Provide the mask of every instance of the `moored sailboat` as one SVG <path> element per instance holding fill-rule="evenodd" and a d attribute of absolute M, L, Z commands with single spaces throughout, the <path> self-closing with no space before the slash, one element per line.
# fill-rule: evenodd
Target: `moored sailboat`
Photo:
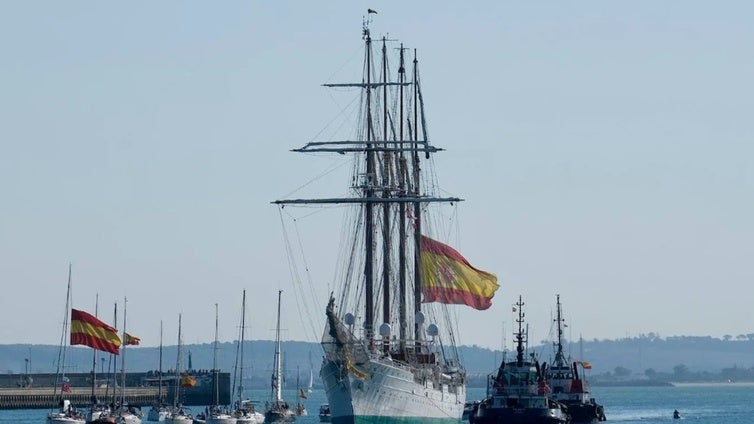
<path fill-rule="evenodd" d="M 123 326 L 123 343 L 121 347 L 121 367 L 120 402 L 110 414 L 115 417 L 117 424 L 141 424 L 143 414 L 139 406 L 133 405 L 129 405 L 126 401 L 125 397 L 126 377 L 126 345 L 139 345 L 139 339 L 131 335 L 126 332 L 126 325 L 127 299 L 124 299 Z"/>
<path fill-rule="evenodd" d="M 344 198 L 279 200 L 273 203 L 283 206 L 303 204 L 334 204 L 354 206 L 354 220 L 342 226 L 353 229 L 353 239 L 344 244 L 351 255 L 344 267 L 345 271 L 326 307 L 326 325 L 321 344 L 325 353 L 320 373 L 328 401 L 328 417 L 336 424 L 371 422 L 457 422 L 461 417 L 466 397 L 465 373 L 455 348 L 455 330 L 448 314 L 449 304 L 464 304 L 479 309 L 487 309 L 498 286 L 495 275 L 475 268 L 456 250 L 425 235 L 433 232 L 427 215 L 430 205 L 457 203 L 460 198 L 439 196 L 423 174 L 430 156 L 442 150 L 431 144 L 428 137 L 416 58 L 411 82 L 406 77 L 404 46 L 399 46 L 398 81 L 388 78 L 388 38 L 381 39 L 382 56 L 379 66 L 374 65 L 369 21 L 365 21 L 363 31 L 365 46 L 364 74 L 360 83 L 324 84 L 328 87 L 357 88 L 362 101 L 356 139 L 312 142 L 295 151 L 307 153 L 317 152 L 352 153 L 356 155 L 352 189 L 358 195 Z"/>
<path fill-rule="evenodd" d="M 170 408 L 165 403 L 163 397 L 163 371 L 162 367 L 163 353 L 163 324 L 161 320 L 160 327 L 159 363 L 158 374 L 158 394 L 153 405 L 151 407 L 147 415 L 147 421 L 156 422 L 164 421 L 167 416 L 170 412 Z"/>
<path fill-rule="evenodd" d="M 180 373 L 183 365 L 182 324 L 182 315 L 179 313 L 178 320 L 177 358 L 176 361 L 174 387 L 172 407 L 164 420 L 166 424 L 188 424 L 193 423 L 194 418 L 188 409 L 185 409 L 182 404 L 182 392 L 183 386 L 192 386 L 195 382 L 194 378 L 186 374 L 185 376 Z"/>
<path fill-rule="evenodd" d="M 229 412 L 225 406 L 219 404 L 219 372 L 217 362 L 217 358 L 219 347 L 218 335 L 219 327 L 218 305 L 215 303 L 215 336 L 213 352 L 213 359 L 212 380 L 213 384 L 212 395 L 212 404 L 208 409 L 206 416 L 204 418 L 204 422 L 207 424 L 235 424 L 238 419 Z"/>
<path fill-rule="evenodd" d="M 284 401 L 282 397 L 282 359 L 280 333 L 280 318 L 282 290 L 278 290 L 278 302 L 276 328 L 276 332 L 275 349 L 273 365 L 273 373 L 271 379 L 271 393 L 270 400 L 267 402 L 265 412 L 265 422 L 283 422 L 294 421 L 296 417 L 288 402 Z"/>
<path fill-rule="evenodd" d="M 71 278 L 72 268 L 69 263 L 68 278 L 63 326 L 60 343 L 57 365 L 56 379 L 54 389 L 54 396 L 58 397 L 58 389 L 60 393 L 57 411 L 50 411 L 47 416 L 47 423 L 64 424 L 82 424 L 86 421 L 84 415 L 76 409 L 69 399 L 66 399 L 65 394 L 71 391 L 70 387 L 65 376 L 68 328 L 69 324 L 69 317 L 71 306 Z"/>
<path fill-rule="evenodd" d="M 264 421 L 264 415 L 256 410 L 254 403 L 247 399 L 244 399 L 244 387 L 243 383 L 244 373 L 244 351 L 245 333 L 246 311 L 246 290 L 243 290 L 242 301 L 240 335 L 236 361 L 237 365 L 238 387 L 233 388 L 237 390 L 238 397 L 236 402 L 236 406 L 232 414 L 236 419 L 237 424 L 262 424 Z M 234 385 L 235 387 L 235 375 L 234 377 Z"/>

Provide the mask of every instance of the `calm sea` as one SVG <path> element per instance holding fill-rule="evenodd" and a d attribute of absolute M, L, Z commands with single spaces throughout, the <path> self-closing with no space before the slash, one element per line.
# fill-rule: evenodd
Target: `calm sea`
<path fill-rule="evenodd" d="M 741 385 L 729 384 L 723 385 L 669 387 L 594 387 L 593 393 L 599 403 L 604 404 L 608 422 L 627 424 L 638 423 L 644 424 L 677 422 L 672 419 L 673 410 L 678 409 L 682 415 L 682 422 L 697 424 L 754 424 L 751 405 L 754 400 L 754 385 Z M 0 415 L 0 424 L 12 423 L 23 424 L 41 424 L 45 422 L 46 410 L 1 410 Z M 309 412 L 308 416 L 299 418 L 297 422 L 303 424 L 319 423 L 317 414 L 319 405 L 326 402 L 322 390 L 314 390 L 304 402 Z M 251 391 L 250 395 L 254 400 L 263 400 L 269 396 L 268 391 Z M 483 397 L 484 389 L 469 389 L 469 399 L 477 399 Z M 295 403 L 295 391 L 289 391 L 283 395 L 291 404 Z M 195 407 L 194 411 L 199 412 L 200 408 Z"/>

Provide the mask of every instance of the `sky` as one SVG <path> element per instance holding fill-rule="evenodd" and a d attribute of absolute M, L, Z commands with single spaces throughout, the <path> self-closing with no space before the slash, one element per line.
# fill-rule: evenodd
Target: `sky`
<path fill-rule="evenodd" d="M 498 349 L 511 340 L 511 305 L 523 295 L 532 341 L 548 339 L 556 295 L 560 293 L 571 338 L 612 339 L 646 334 L 732 336 L 754 332 L 750 312 L 754 289 L 754 119 L 754 50 L 753 3 L 745 1 L 543 1 L 539 2 L 339 1 L 321 2 L 201 1 L 69 2 L 0 2 L 0 273 L 0 343 L 58 344 L 64 312 L 68 264 L 72 265 L 73 307 L 107 316 L 127 298 L 127 330 L 148 346 L 158 346 L 162 320 L 166 343 L 174 344 L 178 314 L 182 314 L 185 343 L 212 342 L 218 303 L 220 341 L 236 340 L 243 289 L 248 291 L 249 339 L 274 339 L 277 292 L 282 290 L 284 340 L 319 341 L 330 281 L 335 273 L 339 212 L 296 215 L 296 228 L 284 227 L 278 207 L 270 204 L 338 166 L 331 157 L 307 157 L 288 151 L 316 139 L 343 107 L 321 84 L 358 80 L 362 49 L 361 24 L 368 7 L 377 10 L 370 28 L 374 37 L 389 35 L 418 50 L 431 141 L 447 151 L 435 156 L 439 181 L 445 192 L 466 199 L 458 207 L 458 248 L 475 267 L 497 273 L 501 286 L 490 309 L 480 312 L 458 306 L 459 343 Z M 297 285 L 287 262 L 285 236 L 313 229 L 304 242 L 309 282 Z M 347 191 L 348 180 L 340 178 L 318 194 L 328 196 Z"/>

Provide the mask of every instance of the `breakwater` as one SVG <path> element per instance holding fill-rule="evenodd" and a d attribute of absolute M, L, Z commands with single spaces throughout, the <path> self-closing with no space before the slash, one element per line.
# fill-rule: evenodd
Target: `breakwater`
<path fill-rule="evenodd" d="M 52 388 L 35 388 L 0 389 L 0 409 L 19 409 L 52 408 L 56 407 L 60 400 L 60 390 L 55 394 Z M 125 388 L 124 393 L 125 401 L 132 405 L 151 405 L 157 399 L 158 387 L 137 387 L 135 388 Z M 76 388 L 65 394 L 65 398 L 78 408 L 82 408 L 90 404 L 91 396 L 91 389 Z M 107 390 L 99 388 L 95 393 L 100 402 L 109 403 L 113 397 L 113 389 Z M 120 391 L 116 398 L 120 400 Z"/>
<path fill-rule="evenodd" d="M 178 388 L 178 375 L 165 373 L 160 377 L 155 371 L 146 373 L 127 373 L 125 377 L 126 384 L 124 393 L 125 399 L 129 404 L 142 406 L 151 405 L 161 397 L 164 402 L 171 404 L 177 399 L 183 404 L 189 406 L 211 405 L 214 391 L 214 374 L 207 372 L 191 372 L 193 386 Z M 61 387 L 55 388 L 56 375 L 52 374 L 29 374 L 19 375 L 7 374 L 0 376 L 0 409 L 27 409 L 56 407 L 60 401 Z M 65 398 L 70 400 L 76 407 L 81 408 L 91 404 L 93 377 L 91 373 L 74 373 L 66 375 L 66 385 L 70 392 L 65 394 Z M 100 403 L 108 403 L 120 400 L 120 377 L 117 381 L 96 378 L 95 394 Z M 217 377 L 217 392 L 220 404 L 230 404 L 230 377 L 228 372 L 218 372 Z"/>

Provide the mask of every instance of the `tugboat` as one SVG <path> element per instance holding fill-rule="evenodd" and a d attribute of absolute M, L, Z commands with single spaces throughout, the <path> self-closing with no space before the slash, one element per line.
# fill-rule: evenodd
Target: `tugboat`
<path fill-rule="evenodd" d="M 586 380 L 579 376 L 578 366 L 584 367 L 585 362 L 573 361 L 565 355 L 562 341 L 564 320 L 559 295 L 557 295 L 557 316 L 555 320 L 557 324 L 557 340 L 554 360 L 550 367 L 546 367 L 545 376 L 550 384 L 551 390 L 550 398 L 566 405 L 572 423 L 593 423 L 606 420 L 603 406 L 597 403 L 591 396 Z"/>
<path fill-rule="evenodd" d="M 525 351 L 526 335 L 523 328 L 524 316 L 523 308 L 524 304 L 520 296 L 516 305 L 518 313 L 517 323 L 518 327 L 514 334 L 517 353 L 516 360 L 506 363 L 504 358 L 496 374 L 488 379 L 487 397 L 481 401 L 469 418 L 470 424 L 569 424 L 569 416 L 565 405 L 549 397 L 550 390 L 546 380 L 544 371 L 536 359 L 535 354 L 531 354 L 529 360 L 525 359 Z"/>

